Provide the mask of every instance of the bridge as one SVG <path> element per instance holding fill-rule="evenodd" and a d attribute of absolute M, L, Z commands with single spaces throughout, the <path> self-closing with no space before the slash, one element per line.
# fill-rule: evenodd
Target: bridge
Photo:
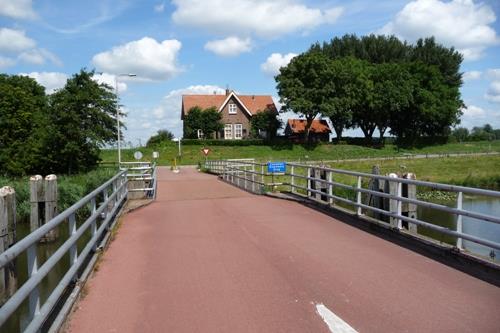
<path fill-rule="evenodd" d="M 98 268 L 88 282 L 85 295 L 78 303 L 67 326 L 69 332 L 353 332 L 499 332 L 500 288 L 375 234 L 360 229 L 335 217 L 293 201 L 255 195 L 192 168 L 184 168 L 177 175 L 162 167 L 158 173 L 158 192 L 156 201 L 124 216 L 115 239 L 104 254 Z"/>

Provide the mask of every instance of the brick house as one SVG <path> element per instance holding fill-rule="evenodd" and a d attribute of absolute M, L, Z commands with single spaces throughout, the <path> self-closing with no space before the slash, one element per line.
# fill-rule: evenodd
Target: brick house
<path fill-rule="evenodd" d="M 287 138 L 294 142 L 303 142 L 305 139 L 305 135 L 306 119 L 288 119 L 285 129 L 284 133 Z M 328 142 L 331 131 L 326 120 L 317 120 L 317 119 L 312 122 L 310 129 L 310 134 L 311 141 L 316 142 Z"/>
<path fill-rule="evenodd" d="M 222 114 L 222 122 L 225 128 L 214 136 L 218 139 L 240 139 L 247 138 L 250 134 L 250 130 L 251 126 L 250 121 L 252 116 L 267 109 L 271 110 L 277 113 L 277 109 L 270 95 L 239 95 L 227 88 L 225 94 L 197 95 L 182 95 L 182 102 L 181 119 L 184 120 L 184 116 L 188 113 L 191 108 L 197 106 L 203 109 L 214 107 Z M 198 138 L 202 138 L 202 133 L 199 132 Z"/>

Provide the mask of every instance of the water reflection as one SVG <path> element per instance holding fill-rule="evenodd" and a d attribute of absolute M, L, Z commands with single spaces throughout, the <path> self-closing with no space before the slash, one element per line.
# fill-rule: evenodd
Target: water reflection
<path fill-rule="evenodd" d="M 500 244 L 500 225 L 467 217 L 463 217 L 463 232 L 472 235 L 496 242 Z M 481 197 L 468 198 L 466 197 L 463 202 L 463 209 L 493 216 L 500 216 L 500 199 Z M 456 216 L 449 213 L 424 207 L 418 207 L 418 219 L 445 227 L 456 231 Z M 500 251 L 496 250 L 477 244 L 473 242 L 464 240 L 463 243 L 464 248 L 473 253 L 481 256 L 489 258 L 493 257 L 495 261 L 500 262 Z M 419 233 L 452 245 L 456 244 L 456 237 L 443 235 L 438 232 L 423 228 L 419 228 Z M 456 206 L 453 201 L 441 203 L 451 207 Z"/>

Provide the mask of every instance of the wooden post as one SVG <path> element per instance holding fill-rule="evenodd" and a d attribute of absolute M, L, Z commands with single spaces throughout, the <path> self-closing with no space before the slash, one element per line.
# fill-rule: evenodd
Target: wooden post
<path fill-rule="evenodd" d="M 398 182 L 394 181 L 386 181 L 385 184 L 385 191 L 383 192 L 390 194 L 394 196 L 398 196 Z M 398 211 L 398 201 L 394 199 L 388 199 L 387 202 L 388 200 L 387 210 L 392 213 L 397 213 Z M 398 224 L 397 218 L 391 217 L 389 218 L 390 224 L 393 228 L 397 228 Z M 397 174 L 391 172 L 388 176 L 392 178 L 398 178 Z"/>
<path fill-rule="evenodd" d="M 45 223 L 49 222 L 52 219 L 58 214 L 57 205 L 58 196 L 57 185 L 57 176 L 52 174 L 45 177 L 44 187 L 45 197 Z M 56 240 L 58 236 L 58 228 L 56 227 L 48 232 L 41 240 L 43 242 L 48 242 Z"/>
<path fill-rule="evenodd" d="M 40 175 L 36 175 L 31 177 L 30 178 L 30 203 L 31 207 L 30 220 L 30 231 L 32 232 L 39 228 L 42 223 L 44 215 L 44 206 L 45 198 L 43 184 L 43 177 Z"/>
<path fill-rule="evenodd" d="M 322 177 L 321 176 L 321 170 L 319 169 L 314 169 L 314 178 L 319 180 L 315 180 L 314 185 L 315 190 L 317 191 L 321 191 L 323 183 L 319 181 Z M 315 192 L 314 195 L 315 199 L 319 201 L 321 201 L 322 198 L 321 193 Z"/>
<path fill-rule="evenodd" d="M 0 253 L 2 253 L 16 242 L 16 205 L 15 190 L 10 187 L 7 186 L 0 188 Z M 14 261 L 12 261 L 0 270 L 0 305 L 15 292 L 17 283 L 16 278 Z"/>
<path fill-rule="evenodd" d="M 328 183 L 329 181 L 328 188 L 328 194 L 331 196 L 328 198 L 328 202 L 330 206 L 333 206 L 334 202 L 333 198 L 331 197 L 333 194 L 333 184 L 331 184 L 333 180 L 332 172 L 330 171 L 328 171 Z"/>
<path fill-rule="evenodd" d="M 416 200 L 416 191 L 417 193 L 416 185 L 412 184 L 405 184 L 403 192 L 404 196 L 410 199 Z M 405 209 L 403 210 L 406 214 L 405 215 L 413 219 L 417 219 L 417 205 L 412 203 L 405 203 Z M 408 223 L 408 230 L 412 233 L 417 233 L 417 225 L 413 223 Z M 402 176 L 406 179 L 416 180 L 416 175 L 413 173 L 407 173 Z"/>

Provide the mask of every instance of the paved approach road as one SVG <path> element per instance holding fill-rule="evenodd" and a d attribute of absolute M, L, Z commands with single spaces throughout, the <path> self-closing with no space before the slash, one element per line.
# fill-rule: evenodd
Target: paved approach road
<path fill-rule="evenodd" d="M 320 309 L 328 309 L 358 332 L 500 332 L 500 288 L 494 286 L 336 220 L 326 215 L 293 202 L 249 194 L 208 175 L 186 168 L 176 175 L 165 169 L 160 169 L 157 201 L 125 216 L 116 238 L 105 253 L 98 269 L 88 283 L 87 294 L 78 304 L 67 327 L 69 332 L 310 332 L 349 331 L 346 326 L 333 326 L 330 313 L 324 314 Z"/>

